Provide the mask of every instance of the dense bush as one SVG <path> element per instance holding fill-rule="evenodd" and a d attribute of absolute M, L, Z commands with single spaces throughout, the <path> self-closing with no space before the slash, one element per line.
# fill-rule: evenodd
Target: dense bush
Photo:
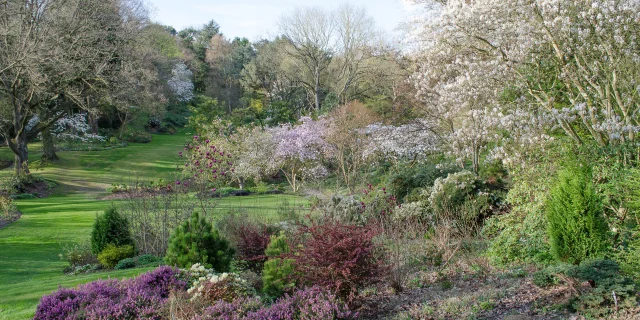
<path fill-rule="evenodd" d="M 89 320 L 108 319 L 159 319 L 162 306 L 172 290 L 186 290 L 185 282 L 178 279 L 179 270 L 164 266 L 133 279 L 121 281 L 115 280 L 101 280 L 82 285 L 75 289 L 62 288 L 52 294 L 43 296 L 36 310 L 34 319 L 85 319 Z"/>
<path fill-rule="evenodd" d="M 416 201 L 415 196 L 422 188 L 427 188 L 432 187 L 436 179 L 445 177 L 449 174 L 460 170 L 459 168 L 451 166 L 439 167 L 431 163 L 426 164 L 406 165 L 399 165 L 394 167 L 395 171 L 388 176 L 386 183 L 387 186 L 393 194 L 399 201 L 404 202 Z"/>
<path fill-rule="evenodd" d="M 0 194 L 0 215 L 7 217 L 14 213 L 17 209 L 13 203 L 11 198 L 6 195 L 2 194 Z"/>
<path fill-rule="evenodd" d="M 0 189 L 5 191 L 9 194 L 14 195 L 15 198 L 19 198 L 20 195 L 32 195 L 31 199 L 42 195 L 36 192 L 48 191 L 52 187 L 52 183 L 39 176 L 33 174 L 23 175 L 12 175 L 8 178 L 3 180 Z"/>
<path fill-rule="evenodd" d="M 133 246 L 129 245 L 120 246 L 116 246 L 112 244 L 108 244 L 106 248 L 105 248 L 98 254 L 97 258 L 101 265 L 107 268 L 114 268 L 118 263 L 120 261 L 126 258 L 130 258 L 134 256 L 135 252 Z"/>
<path fill-rule="evenodd" d="M 213 304 L 217 301 L 222 300 L 227 302 L 231 302 L 239 298 L 256 296 L 257 292 L 252 288 L 248 282 L 235 273 L 224 273 L 220 274 L 210 274 L 197 282 L 188 291 L 195 298 L 202 299 L 209 304 Z"/>
<path fill-rule="evenodd" d="M 252 219 L 245 213 L 237 213 L 231 212 L 217 222 L 216 225 L 222 234 L 229 240 L 236 251 L 236 258 L 245 261 L 249 269 L 255 272 L 259 272 L 267 258 L 265 254 L 265 250 L 270 240 L 270 236 L 274 233 L 274 229 L 266 225 L 257 222 Z"/>
<path fill-rule="evenodd" d="M 352 312 L 332 294 L 318 287 L 313 287 L 307 289 L 301 290 L 279 299 L 274 303 L 270 305 L 264 305 L 259 299 L 253 298 L 238 299 L 233 302 L 220 301 L 205 310 L 203 314 L 195 318 L 201 320 L 212 319 L 272 319 L 276 320 L 280 319 L 284 320 L 303 319 L 354 319 L 358 317 L 357 313 Z"/>
<path fill-rule="evenodd" d="M 149 133 L 145 131 L 126 131 L 123 136 L 122 139 L 128 142 L 141 143 L 150 143 L 152 140 L 152 135 Z"/>
<path fill-rule="evenodd" d="M 120 215 L 116 209 L 112 207 L 106 210 L 103 215 L 97 216 L 91 234 L 91 246 L 93 254 L 98 254 L 110 244 L 117 246 L 134 245 L 130 232 L 128 220 L 124 217 Z"/>
<path fill-rule="evenodd" d="M 533 168 L 513 170 L 513 184 L 507 195 L 506 201 L 511 208 L 507 213 L 490 217 L 485 223 L 482 230 L 484 236 L 488 237 L 490 241 L 487 254 L 493 264 L 504 266 L 513 263 L 532 263 L 546 265 L 553 261 L 550 251 L 547 232 L 547 221 L 544 211 L 544 199 L 546 199 L 550 182 L 548 178 L 549 172 L 554 172 L 546 164 Z"/>
<path fill-rule="evenodd" d="M 621 272 L 618 264 L 611 260 L 587 260 L 578 265 L 564 265 L 550 266 L 535 273 L 533 279 L 536 286 L 547 287 L 557 284 L 564 279 L 568 281 L 568 285 L 577 287 L 576 282 L 587 282 L 591 285 L 589 289 L 574 288 L 578 294 L 571 302 L 571 307 L 585 316 L 603 318 L 611 315 L 614 310 L 637 307 L 637 287 L 633 280 L 627 277 Z"/>
<path fill-rule="evenodd" d="M 429 199 L 430 205 L 437 223 L 450 224 L 459 235 L 468 235 L 476 232 L 489 208 L 489 197 L 488 193 L 484 192 L 482 182 L 472 172 L 466 171 L 462 171 L 456 173 L 450 174 L 445 178 L 438 178 L 434 183 Z"/>
<path fill-rule="evenodd" d="M 285 292 L 291 291 L 295 286 L 295 282 L 293 279 L 293 274 L 295 270 L 295 260 L 290 258 L 286 257 L 291 251 L 286 235 L 283 232 L 278 235 L 273 235 L 265 252 L 269 259 L 264 263 L 264 267 L 262 272 L 263 292 L 270 297 L 279 297 Z"/>
<path fill-rule="evenodd" d="M 294 274 L 297 284 L 316 285 L 326 287 L 339 297 L 350 301 L 357 296 L 359 289 L 382 281 L 387 267 L 381 259 L 383 248 L 372 239 L 381 232 L 375 227 L 346 225 L 335 221 L 325 221 L 321 222 L 312 222 L 310 226 L 302 226 L 297 236 L 301 244 L 291 256 L 295 261 L 296 272 Z"/>
<path fill-rule="evenodd" d="M 591 172 L 585 165 L 574 165 L 558 172 L 558 180 L 551 190 L 549 199 L 546 204 L 546 215 L 549 223 L 548 230 L 551 247 L 551 252 L 556 259 L 563 262 L 578 264 L 582 261 L 600 256 L 609 245 L 609 233 L 608 226 L 603 214 L 602 203 L 593 186 Z"/>
<path fill-rule="evenodd" d="M 136 266 L 136 262 L 134 258 L 126 258 L 121 260 L 115 265 L 114 269 L 119 270 L 134 268 Z"/>
<path fill-rule="evenodd" d="M 70 268 L 74 268 L 78 266 L 83 266 L 96 263 L 97 262 L 97 258 L 92 252 L 90 243 L 86 242 L 87 243 L 75 244 L 71 244 L 63 246 L 62 249 L 63 252 L 59 254 L 60 259 L 68 262 Z"/>
<path fill-rule="evenodd" d="M 588 281 L 593 288 L 581 294 L 572 304 L 573 307 L 585 315 L 595 317 L 606 317 L 612 314 L 614 310 L 619 308 L 623 309 L 637 306 L 637 289 L 633 280 L 625 276 L 620 272 L 619 265 L 615 262 L 611 260 L 592 260 L 583 262 L 578 266 L 567 269 L 566 274 L 571 277 L 583 281 Z"/>
<path fill-rule="evenodd" d="M 219 235 L 218 231 L 213 229 L 211 224 L 206 221 L 204 217 L 202 219 L 197 212 L 194 212 L 189 220 L 182 223 L 171 236 L 165 260 L 169 265 L 173 265 L 181 267 L 189 267 L 196 263 L 201 263 L 207 267 L 211 267 L 220 272 L 228 271 L 230 263 L 234 253 L 234 249 L 230 245 L 228 241 Z"/>
<path fill-rule="evenodd" d="M 136 265 L 144 266 L 147 265 L 156 264 L 161 263 L 163 259 L 162 257 L 158 257 L 150 254 L 145 254 L 137 257 L 136 258 Z"/>
<path fill-rule="evenodd" d="M 345 223 L 360 224 L 364 224 L 367 219 L 363 206 L 361 205 L 362 201 L 355 196 L 342 196 L 337 193 L 322 204 L 322 211 L 324 215 L 331 218 Z"/>

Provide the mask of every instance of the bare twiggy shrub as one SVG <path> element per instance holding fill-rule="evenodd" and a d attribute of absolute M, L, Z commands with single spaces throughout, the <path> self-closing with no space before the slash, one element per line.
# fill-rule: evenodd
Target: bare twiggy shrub
<path fill-rule="evenodd" d="M 134 241 L 140 253 L 160 256 L 164 255 L 168 246 L 170 233 L 174 230 L 184 221 L 188 220 L 195 209 L 206 207 L 203 203 L 208 200 L 199 197 L 195 198 L 191 197 L 186 189 L 178 188 L 161 188 L 152 191 L 139 189 L 128 192 L 124 195 L 124 203 L 120 209 L 122 213 L 129 221 Z M 206 216 L 206 211 L 202 214 Z"/>

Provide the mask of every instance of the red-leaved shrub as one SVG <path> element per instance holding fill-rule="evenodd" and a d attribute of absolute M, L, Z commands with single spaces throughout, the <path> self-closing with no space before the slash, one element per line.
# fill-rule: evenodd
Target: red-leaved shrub
<path fill-rule="evenodd" d="M 216 224 L 222 234 L 223 234 L 229 239 L 236 250 L 236 257 L 246 262 L 248 268 L 252 271 L 257 272 L 261 271 L 264 263 L 267 259 L 265 254 L 265 250 L 270 240 L 270 236 L 274 233 L 268 226 L 257 222 L 252 219 L 245 213 L 230 213 Z"/>
<path fill-rule="evenodd" d="M 363 226 L 348 225 L 332 220 L 318 222 L 311 222 L 310 226 L 301 226 L 298 235 L 300 246 L 290 257 L 296 260 L 296 269 L 295 276 L 299 284 L 316 285 L 328 288 L 339 297 L 351 302 L 357 295 L 359 289 L 381 282 L 387 269 L 386 264 L 380 259 L 384 249 L 373 241 L 374 237 L 380 233 L 379 228 L 371 225 Z"/>
<path fill-rule="evenodd" d="M 267 226 L 254 224 L 247 224 L 239 227 L 237 230 L 237 241 L 236 246 L 237 252 L 237 256 L 248 263 L 248 268 L 255 272 L 260 272 L 264 263 L 267 259 L 265 252 L 267 246 L 270 240 L 271 233 Z"/>

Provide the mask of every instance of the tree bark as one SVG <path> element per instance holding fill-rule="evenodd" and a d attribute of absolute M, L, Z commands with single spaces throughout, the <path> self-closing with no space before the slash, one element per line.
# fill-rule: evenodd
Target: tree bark
<path fill-rule="evenodd" d="M 50 127 L 47 127 L 41 132 L 42 136 L 43 150 L 43 154 L 41 158 L 44 161 L 55 161 L 59 159 L 55 151 L 55 147 Z"/>
<path fill-rule="evenodd" d="M 27 121 L 26 116 L 20 101 L 14 98 L 13 101 L 13 123 L 14 137 L 6 142 L 15 154 L 14 169 L 14 175 L 26 175 L 30 174 L 28 166 L 28 154 L 26 124 Z"/>
<path fill-rule="evenodd" d="M 315 105 L 316 111 L 319 115 L 320 109 L 320 96 L 319 98 L 320 92 L 320 71 L 318 66 L 316 66 L 315 71 L 315 86 L 314 91 Z"/>
<path fill-rule="evenodd" d="M 14 175 L 26 175 L 30 174 L 28 166 L 28 154 L 27 141 L 26 134 L 23 132 L 7 143 L 14 152 L 15 156 L 14 167 Z"/>

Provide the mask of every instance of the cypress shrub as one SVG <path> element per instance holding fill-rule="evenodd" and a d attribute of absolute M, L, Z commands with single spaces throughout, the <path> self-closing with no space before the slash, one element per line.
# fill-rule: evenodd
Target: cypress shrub
<path fill-rule="evenodd" d="M 133 240 L 131 236 L 128 220 L 124 216 L 120 215 L 116 209 L 113 207 L 106 210 L 103 215 L 97 216 L 91 234 L 91 244 L 92 252 L 96 255 L 103 251 L 109 244 L 119 247 L 129 245 L 135 248 Z"/>
<path fill-rule="evenodd" d="M 226 239 L 219 235 L 218 231 L 213 228 L 205 219 L 200 217 L 198 213 L 194 212 L 190 219 L 181 224 L 170 237 L 165 261 L 170 265 L 187 268 L 196 263 L 200 263 L 207 268 L 212 268 L 219 272 L 225 272 L 229 270 L 230 263 L 235 252 Z"/>
<path fill-rule="evenodd" d="M 584 165 L 572 165 L 560 171 L 556 182 L 550 191 L 550 196 L 546 204 L 546 213 L 548 221 L 548 233 L 550 241 L 552 255 L 559 261 L 577 265 L 582 261 L 600 256 L 609 246 L 609 235 L 607 222 L 604 217 L 601 199 L 598 195 L 592 182 L 592 171 Z"/>

